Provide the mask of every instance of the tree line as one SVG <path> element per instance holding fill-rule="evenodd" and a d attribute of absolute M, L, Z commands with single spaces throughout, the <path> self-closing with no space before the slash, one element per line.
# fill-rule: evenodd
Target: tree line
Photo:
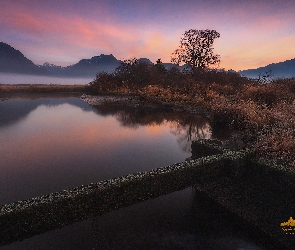
<path fill-rule="evenodd" d="M 190 29 L 183 34 L 180 40 L 179 48 L 172 53 L 171 62 L 176 66 L 167 69 L 160 58 L 153 64 L 144 62 L 140 62 L 135 58 L 124 60 L 118 68 L 112 73 L 101 72 L 97 74 L 96 79 L 90 83 L 90 87 L 93 93 L 120 92 L 132 92 L 149 85 L 155 85 L 167 88 L 182 88 L 188 91 L 193 82 L 197 81 L 206 83 L 213 82 L 217 82 L 221 84 L 225 84 L 231 82 L 242 82 L 246 81 L 236 72 L 230 72 L 223 70 L 210 68 L 211 66 L 218 65 L 220 61 L 220 55 L 213 53 L 213 49 L 214 40 L 221 36 L 216 30 L 200 30 Z M 177 65 L 185 65 L 184 69 Z"/>

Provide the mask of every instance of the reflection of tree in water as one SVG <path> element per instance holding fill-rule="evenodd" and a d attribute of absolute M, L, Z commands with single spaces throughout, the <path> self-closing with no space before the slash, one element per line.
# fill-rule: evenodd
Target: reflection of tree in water
<path fill-rule="evenodd" d="M 106 115 L 111 114 L 115 116 L 122 126 L 127 127 L 134 129 L 138 128 L 140 126 L 159 126 L 163 124 L 169 124 L 171 133 L 177 137 L 177 141 L 182 149 L 186 152 L 191 152 L 191 140 L 206 139 L 211 138 L 211 128 L 208 119 L 200 115 L 187 113 L 181 113 L 173 112 L 169 110 L 165 109 L 159 109 L 134 108 L 126 107 L 96 106 L 96 108 L 100 114 Z"/>
<path fill-rule="evenodd" d="M 157 125 L 158 126 L 162 124 L 167 120 L 167 116 L 171 113 L 166 111 L 166 112 L 149 109 L 137 108 L 139 109 L 126 109 L 118 111 L 115 116 L 122 126 L 123 126 L 136 129 L 140 126 L 149 126 L 153 125 L 153 126 Z"/>
<path fill-rule="evenodd" d="M 123 111 L 125 110 L 120 110 L 122 111 L 117 112 L 115 116 L 118 121 L 119 121 L 122 126 L 127 127 L 134 129 L 136 129 L 138 128 L 140 124 L 137 122 L 136 121 L 136 117 L 130 113 Z"/>
<path fill-rule="evenodd" d="M 172 133 L 173 134 L 177 137 L 177 141 L 183 151 L 188 152 L 192 151 L 191 150 L 191 142 L 194 140 L 204 139 L 208 139 L 211 138 L 211 128 L 208 122 L 204 117 L 197 115 L 191 115 L 182 120 L 171 122 L 170 128 Z"/>

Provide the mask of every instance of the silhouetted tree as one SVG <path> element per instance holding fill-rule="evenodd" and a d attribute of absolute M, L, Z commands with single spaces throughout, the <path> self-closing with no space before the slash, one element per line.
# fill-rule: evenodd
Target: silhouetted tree
<path fill-rule="evenodd" d="M 141 62 L 137 59 L 135 58 L 131 58 L 133 59 L 124 60 L 118 68 L 116 68 L 114 74 L 117 79 L 121 82 L 122 82 L 132 88 L 135 87 L 143 87 L 147 85 L 151 82 L 152 74 L 154 65 L 145 62 Z"/>
<path fill-rule="evenodd" d="M 137 58 L 130 58 L 132 59 L 125 60 L 122 62 L 120 66 L 115 69 L 115 74 L 116 76 L 120 76 L 125 79 L 126 78 L 130 78 L 130 75 L 134 75 L 136 67 L 139 63 Z"/>
<path fill-rule="evenodd" d="M 213 47 L 214 39 L 219 38 L 220 34 L 217 31 L 208 29 L 204 30 L 199 30 L 191 29 L 186 31 L 181 38 L 179 48 L 174 51 L 171 58 L 172 63 L 182 64 L 182 63 L 190 65 L 191 69 L 202 69 L 207 68 L 211 65 L 216 64 L 220 62 L 220 55 L 213 54 Z"/>

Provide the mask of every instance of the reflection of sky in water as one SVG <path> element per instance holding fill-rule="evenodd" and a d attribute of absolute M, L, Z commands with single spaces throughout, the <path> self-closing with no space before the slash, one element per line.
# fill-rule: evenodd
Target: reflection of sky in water
<path fill-rule="evenodd" d="M 140 126 L 136 129 L 122 126 L 114 116 L 109 115 L 101 116 L 89 107 L 82 109 L 76 105 L 70 104 L 65 101 L 55 104 L 55 100 L 44 99 L 45 104 L 42 104 L 42 99 L 25 101 L 37 103 L 26 115 L 22 114 L 21 119 L 13 118 L 11 123 L 0 126 L 0 140 L 2 144 L 0 154 L 1 187 L 0 204 L 28 198 L 85 184 L 140 171 L 144 171 L 182 161 L 190 156 L 190 152 L 185 152 L 180 148 L 176 138 L 171 132 L 171 123 L 163 123 L 159 125 Z M 26 107 L 25 102 L 19 102 L 19 106 L 13 106 L 16 110 Z M 9 102 L 13 105 L 14 100 L 3 101 L 3 108 L 9 106 Z M 84 105 L 83 101 L 78 100 Z"/>

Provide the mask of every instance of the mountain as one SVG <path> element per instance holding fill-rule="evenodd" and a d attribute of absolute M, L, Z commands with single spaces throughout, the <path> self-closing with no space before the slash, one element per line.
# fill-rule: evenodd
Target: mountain
<path fill-rule="evenodd" d="M 91 76 L 95 77 L 95 75 L 99 72 L 105 71 L 106 72 L 112 72 L 120 65 L 121 61 L 116 59 L 112 54 L 110 55 L 106 55 L 102 54 L 99 56 L 95 56 L 90 59 L 83 59 L 78 62 L 78 63 L 65 67 L 57 66 L 53 64 L 45 63 L 44 64 L 39 66 L 39 68 L 42 68 L 44 72 L 45 71 L 47 75 L 56 76 L 69 76 L 67 77 L 76 76 Z"/>
<path fill-rule="evenodd" d="M 97 73 L 103 71 L 108 72 L 112 72 L 120 65 L 121 61 L 116 59 L 112 54 L 108 55 L 101 54 L 100 56 L 95 56 L 90 59 L 83 59 L 81 60 L 76 64 L 64 68 L 64 74 L 67 75 L 80 75 L 87 76 L 91 75 L 95 76 L 96 74 Z"/>
<path fill-rule="evenodd" d="M 153 64 L 148 58 L 139 58 L 138 61 L 140 63 Z"/>
<path fill-rule="evenodd" d="M 295 57 L 294 59 L 283 61 L 285 62 L 273 63 L 268 65 L 264 67 L 260 67 L 256 69 L 251 69 L 240 71 L 238 73 L 242 75 L 251 78 L 258 78 L 258 77 L 268 73 L 274 78 L 288 78 L 295 77 Z"/>
<path fill-rule="evenodd" d="M 6 43 L 0 42 L 0 72 L 5 72 L 29 74 L 47 75 L 51 76 L 70 77 L 82 76 L 83 77 L 95 77 L 97 73 L 104 71 L 109 73 L 114 71 L 122 62 L 122 61 L 116 59 L 112 54 L 108 55 L 101 54 L 100 56 L 95 56 L 90 59 L 81 59 L 78 63 L 65 67 L 57 66 L 53 64 L 45 63 L 42 65 L 36 65 L 30 60 L 23 55 L 20 51 L 15 49 Z M 241 75 L 251 78 L 259 78 L 257 77 L 270 73 L 275 78 L 279 78 L 283 77 L 287 78 L 291 77 L 295 77 L 295 58 L 282 62 L 269 64 L 269 65 L 255 69 L 242 70 L 238 72 Z M 179 70 L 188 69 L 187 65 L 180 66 L 170 63 L 163 63 L 166 69 L 169 69 L 176 66 Z M 137 61 L 152 64 L 152 62 L 147 58 L 141 58 Z"/>
<path fill-rule="evenodd" d="M 63 71 L 63 68 L 61 66 L 57 66 L 53 64 L 51 64 L 47 62 L 42 65 L 39 65 L 39 69 L 40 68 L 44 71 L 46 75 L 62 75 Z"/>
<path fill-rule="evenodd" d="M 45 63 L 42 65 L 36 65 L 30 60 L 25 57 L 20 51 L 15 49 L 6 43 L 0 42 L 0 72 L 31 74 L 45 75 L 67 77 L 82 76 L 86 76 L 95 77 L 96 74 L 101 71 L 112 72 L 120 65 L 121 61 L 116 59 L 113 55 L 106 55 L 102 54 L 99 56 L 95 56 L 90 59 L 81 59 L 78 63 L 65 67 L 57 66 L 53 64 Z"/>
<path fill-rule="evenodd" d="M 30 60 L 25 57 L 20 51 L 15 49 L 6 43 L 0 42 L 0 72 L 21 73 L 36 74 L 40 74 L 44 73 L 42 69 L 41 69 Z"/>

